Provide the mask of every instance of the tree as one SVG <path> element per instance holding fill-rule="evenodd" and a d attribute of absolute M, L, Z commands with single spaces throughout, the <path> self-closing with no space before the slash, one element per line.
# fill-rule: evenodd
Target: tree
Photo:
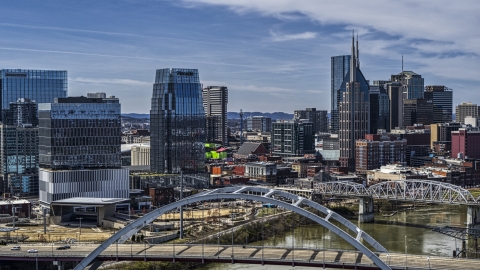
<path fill-rule="evenodd" d="M 131 240 L 132 242 L 136 242 L 135 241 L 136 236 L 134 235 L 132 235 Z"/>

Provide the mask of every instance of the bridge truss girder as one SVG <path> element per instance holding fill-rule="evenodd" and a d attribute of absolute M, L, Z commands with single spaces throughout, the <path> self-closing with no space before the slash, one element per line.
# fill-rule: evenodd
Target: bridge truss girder
<path fill-rule="evenodd" d="M 361 243 L 362 239 L 368 243 L 379 252 L 388 253 L 388 251 L 379 243 L 352 223 L 331 210 L 323 206 L 305 198 L 290 193 L 277 190 L 258 187 L 229 187 L 215 190 L 212 190 L 192 196 L 157 209 L 136 220 L 119 231 L 105 241 L 93 251 L 75 267 L 75 270 L 83 269 L 89 264 L 106 249 L 117 241 L 124 242 L 132 235 L 145 226 L 160 216 L 170 211 L 185 205 L 208 200 L 229 199 L 242 199 L 258 201 L 265 203 L 270 203 L 285 208 L 310 219 L 318 223 L 339 236 L 360 251 L 381 269 L 392 269 L 374 253 Z M 325 219 L 300 207 L 300 205 L 304 205 L 309 206 L 325 214 Z M 330 219 L 335 220 L 356 234 L 356 238 L 351 235 L 330 222 Z M 272 198 L 270 196 L 281 197 L 292 200 L 292 203 L 290 203 Z M 253 195 L 248 193 L 264 194 L 262 195 Z"/>
<path fill-rule="evenodd" d="M 342 196 L 358 196 L 356 197 L 370 196 L 375 199 L 401 200 L 408 201 L 427 202 L 447 204 L 451 204 L 476 205 L 480 203 L 479 199 L 475 199 L 469 191 L 458 186 L 446 183 L 428 180 L 421 180 L 414 179 L 410 180 L 403 180 L 387 181 L 376 184 L 366 188 L 362 185 L 351 182 L 341 181 L 321 183 L 316 185 L 316 192 L 323 194 L 328 194 Z"/>

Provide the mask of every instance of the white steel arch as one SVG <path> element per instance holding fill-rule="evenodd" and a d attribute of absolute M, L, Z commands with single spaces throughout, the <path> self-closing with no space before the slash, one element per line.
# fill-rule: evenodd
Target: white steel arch
<path fill-rule="evenodd" d="M 360 251 L 377 265 L 380 269 L 392 269 L 370 250 L 361 243 L 361 239 L 363 239 L 378 251 L 388 253 L 386 249 L 374 239 L 352 223 L 331 210 L 314 202 L 302 197 L 278 190 L 256 187 L 230 187 L 227 188 L 212 190 L 192 196 L 157 209 L 136 220 L 122 229 L 105 241 L 78 264 L 74 270 L 84 269 L 89 264 L 103 251 L 118 240 L 123 242 L 136 232 L 159 216 L 169 211 L 185 205 L 208 200 L 227 199 L 242 199 L 259 201 L 276 205 L 292 211 L 310 219 L 323 226 L 339 236 Z M 356 233 L 355 238 L 330 222 L 329 219 L 334 219 Z M 301 204 L 307 205 L 327 215 L 323 218 L 300 207 Z M 293 201 L 290 203 L 270 197 L 275 196 L 286 198 Z M 259 193 L 263 195 L 244 194 L 246 193 Z"/>

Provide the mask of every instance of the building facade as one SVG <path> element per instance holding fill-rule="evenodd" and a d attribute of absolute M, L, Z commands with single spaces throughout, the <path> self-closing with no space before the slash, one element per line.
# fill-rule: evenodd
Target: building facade
<path fill-rule="evenodd" d="M 367 134 L 370 128 L 369 123 L 370 110 L 368 87 L 367 83 L 366 93 L 362 86 L 366 81 L 363 76 L 357 78 L 357 70 L 359 71 L 359 63 L 356 58 L 354 39 L 352 36 L 352 55 L 349 76 L 350 74 L 350 81 L 346 85 L 346 92 L 343 93 L 343 97 L 339 107 L 340 115 L 340 129 L 339 133 L 340 149 L 340 159 L 339 157 L 340 166 L 347 167 L 349 171 L 355 171 L 355 154 L 356 140 L 364 138 L 365 134 Z M 357 56 L 358 54 L 358 40 L 357 42 Z"/>
<path fill-rule="evenodd" d="M 0 121 L 3 121 L 4 111 L 9 109 L 10 103 L 14 103 L 21 98 L 25 98 L 38 103 L 50 103 L 54 101 L 54 98 L 63 98 L 67 96 L 67 84 L 68 80 L 67 75 L 67 71 L 51 70 L 34 70 L 12 69 L 2 69 L 0 72 L 0 97 L 2 109 L 2 113 L 0 116 Z"/>
<path fill-rule="evenodd" d="M 292 156 L 302 156 L 306 154 L 311 154 L 315 152 L 315 138 L 313 130 L 313 123 L 306 121 L 282 121 L 284 120 L 272 123 L 271 142 L 272 140 L 272 154 L 285 157 Z"/>
<path fill-rule="evenodd" d="M 403 127 L 412 126 L 415 124 L 429 125 L 433 123 L 434 111 L 434 105 L 432 100 L 424 99 L 408 99 L 404 100 L 403 109 Z"/>
<path fill-rule="evenodd" d="M 421 75 L 411 71 L 403 71 L 396 75 L 391 75 L 391 82 L 398 82 L 402 84 L 403 99 L 420 99 L 424 98 L 424 80 Z"/>
<path fill-rule="evenodd" d="M 323 132 L 328 132 L 328 115 L 327 117 L 328 112 L 325 110 L 318 110 L 317 112 L 316 108 L 306 108 L 306 110 L 295 110 L 294 113 L 294 120 L 297 120 L 306 119 L 313 123 L 314 132 L 316 133 Z"/>
<path fill-rule="evenodd" d="M 390 129 L 390 102 L 389 97 L 386 90 L 383 85 L 376 86 L 372 85 L 370 88 L 370 133 L 372 134 L 376 134 L 378 129 L 381 129 L 389 131 Z"/>
<path fill-rule="evenodd" d="M 453 90 L 447 87 L 443 86 L 431 85 L 433 86 L 426 86 L 425 89 L 424 98 L 428 100 L 433 100 L 433 123 L 443 123 L 452 122 L 453 94 Z"/>
<path fill-rule="evenodd" d="M 462 124 L 465 124 L 465 118 L 468 116 L 475 117 L 473 118 L 478 118 L 479 116 L 479 106 L 476 104 L 469 102 L 462 102 L 462 103 L 456 106 L 456 122 L 458 122 Z"/>
<path fill-rule="evenodd" d="M 227 132 L 227 115 L 228 93 L 228 88 L 224 86 L 208 86 L 202 90 L 203 104 L 207 119 L 206 124 L 206 140 L 210 142 L 215 141 L 220 141 L 224 145 L 228 145 Z"/>
<path fill-rule="evenodd" d="M 250 131 L 269 132 L 271 132 L 272 119 L 268 117 L 262 116 L 251 116 L 253 117 L 248 117 L 246 120 L 247 126 L 247 130 Z"/>
<path fill-rule="evenodd" d="M 146 144 L 147 145 L 140 145 L 132 146 L 131 149 L 131 165 L 134 166 L 145 166 L 150 165 L 150 145 Z"/>
<path fill-rule="evenodd" d="M 462 128 L 457 131 L 452 131 L 451 135 L 452 139 L 452 157 L 457 158 L 464 159 L 468 158 L 475 159 L 480 159 L 480 131 L 473 131 Z"/>
<path fill-rule="evenodd" d="M 390 123 L 388 128 L 385 130 L 389 131 L 393 130 L 396 128 L 403 128 L 403 94 L 402 85 L 398 82 L 391 82 L 386 85 L 387 89 L 387 93 L 389 98 L 389 111 L 390 109 L 389 118 Z"/>
<path fill-rule="evenodd" d="M 39 103 L 39 196 L 41 204 L 48 205 L 53 201 L 75 197 L 122 198 L 129 198 L 129 169 L 121 169 L 121 107 L 118 99 L 114 97 L 104 98 L 70 97 L 66 98 L 57 98 L 54 103 Z"/>
<path fill-rule="evenodd" d="M 351 55 L 343 55 L 339 56 L 335 56 L 331 57 L 331 128 L 332 133 L 338 133 L 339 129 L 339 106 L 342 96 L 341 90 L 341 86 L 347 74 L 350 69 Z"/>
<path fill-rule="evenodd" d="M 0 184 L 2 192 L 18 196 L 31 196 L 38 195 L 38 127 L 37 104 L 29 99 L 20 98 L 17 102 L 11 103 L 9 109 L 3 110 L 4 114 L 4 121 L 0 125 L 0 159 L 1 165 L 0 172 L 0 176 L 2 180 Z"/>
<path fill-rule="evenodd" d="M 363 140 L 356 140 L 356 173 L 366 174 L 367 170 L 379 169 L 382 166 L 389 164 L 400 164 L 404 166 L 406 165 L 406 152 L 407 142 L 405 139 L 401 140 L 392 140 L 388 137 L 382 137 L 381 135 L 371 134 L 367 134 Z"/>
<path fill-rule="evenodd" d="M 151 151 L 151 159 L 150 163 L 152 171 L 158 173 L 199 173 L 204 171 L 205 161 L 205 155 L 204 151 L 206 118 L 202 98 L 202 90 L 197 69 L 168 69 L 157 69 L 151 104 L 150 119 L 151 139 L 150 137 Z"/>

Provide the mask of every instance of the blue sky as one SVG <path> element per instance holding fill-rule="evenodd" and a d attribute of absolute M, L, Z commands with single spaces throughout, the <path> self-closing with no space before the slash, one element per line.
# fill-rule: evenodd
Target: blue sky
<path fill-rule="evenodd" d="M 76 96 L 91 92 L 102 92 L 120 97 L 123 113 L 148 113 L 156 68 L 198 68 L 203 85 L 226 85 L 229 89 L 228 111 L 292 112 L 307 107 L 330 110 L 330 56 L 350 53 L 351 29 L 359 32 L 361 69 L 369 81 L 388 79 L 390 75 L 401 72 L 401 55 L 404 54 L 404 69 L 420 73 L 425 79 L 425 85 L 446 85 L 454 90 L 454 105 L 464 101 L 480 104 L 480 15 L 480 1 L 413 0 L 397 1 L 373 0 L 367 1 L 343 0 L 177 0 L 56 1 L 10 1 L 3 3 L 0 12 L 0 68 L 45 69 L 69 70 L 69 95 Z"/>

